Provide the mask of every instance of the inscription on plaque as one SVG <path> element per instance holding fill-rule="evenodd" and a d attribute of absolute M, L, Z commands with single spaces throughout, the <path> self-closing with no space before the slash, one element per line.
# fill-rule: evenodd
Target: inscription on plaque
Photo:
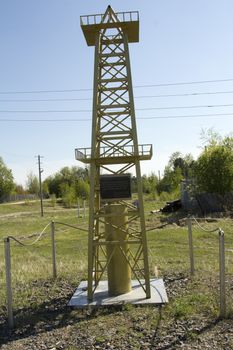
<path fill-rule="evenodd" d="M 100 176 L 100 191 L 101 199 L 104 200 L 110 200 L 131 199 L 131 176 L 127 174 L 125 175 L 104 175 Z"/>

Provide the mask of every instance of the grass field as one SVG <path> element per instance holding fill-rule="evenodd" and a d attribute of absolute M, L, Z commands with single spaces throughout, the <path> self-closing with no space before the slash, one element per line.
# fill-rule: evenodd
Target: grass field
<path fill-rule="evenodd" d="M 38 202 L 24 204 L 4 205 L 0 205 L 0 221 L 1 233 L 0 231 L 1 242 L 3 242 L 3 237 L 9 236 L 13 236 L 27 245 L 32 243 L 47 224 L 52 221 L 58 221 L 72 225 L 87 227 L 87 218 L 77 218 L 77 210 L 68 210 L 58 206 L 54 208 L 49 206 L 49 203 L 45 204 L 44 210 L 45 214 L 43 218 L 40 215 L 40 207 Z M 32 246 L 23 247 L 11 240 L 12 274 L 12 282 L 14 291 L 14 307 L 23 307 L 28 304 L 27 296 L 33 293 L 41 292 L 34 290 L 31 286 L 35 280 L 43 280 L 50 279 L 52 275 L 51 250 L 50 227 L 49 225 L 42 238 Z M 60 225 L 56 225 L 56 232 L 57 264 L 59 277 L 77 281 L 77 273 L 80 277 L 86 266 L 83 262 L 86 258 L 86 233 L 73 229 L 69 229 L 65 226 Z M 0 282 L 3 286 L 5 282 L 4 279 L 4 250 L 3 243 L 1 243 L 0 260 Z M 4 288 L 1 288 L 0 302 L 1 308 L 4 304 L 5 294 Z M 43 300 L 43 295 L 38 303 Z"/>
<path fill-rule="evenodd" d="M 182 318 L 203 314 L 209 317 L 217 317 L 219 310 L 219 290 L 218 233 L 208 233 L 201 230 L 197 225 L 193 225 L 193 233 L 196 275 L 194 279 L 189 279 L 189 261 L 187 228 L 181 214 L 174 221 L 172 215 L 150 214 L 150 210 L 161 207 L 163 203 L 145 200 L 146 225 L 149 230 L 147 235 L 151 276 L 157 268 L 160 277 L 167 276 L 180 276 L 187 277 L 187 286 L 181 294 L 174 292 L 175 297 L 171 294 L 170 302 L 165 308 L 165 317 Z M 52 273 L 50 227 L 45 231 L 45 235 L 33 246 L 23 247 L 11 241 L 13 299 L 15 312 L 27 306 L 35 310 L 56 295 L 63 284 L 67 284 L 73 289 L 79 284 L 80 280 L 87 278 L 87 233 L 80 230 L 74 229 L 61 225 L 56 225 L 56 246 L 58 279 L 52 282 Z M 3 237 L 12 236 L 22 239 L 25 244 L 32 242 L 48 223 L 52 220 L 87 228 L 87 217 L 78 218 L 76 209 L 65 209 L 60 206 L 52 207 L 49 202 L 45 202 L 45 215 L 41 219 L 39 202 L 16 204 L 0 204 L 0 286 L 0 314 L 6 316 L 5 277 Z M 226 255 L 227 296 L 227 314 L 232 316 L 232 300 L 231 292 L 233 277 L 233 223 L 231 218 L 225 218 L 217 221 L 201 222 L 202 226 L 208 229 L 221 226 L 225 233 Z M 162 228 L 155 228 L 161 225 L 161 222 L 169 224 Z M 48 289 L 47 282 L 49 283 L 49 294 Z"/>

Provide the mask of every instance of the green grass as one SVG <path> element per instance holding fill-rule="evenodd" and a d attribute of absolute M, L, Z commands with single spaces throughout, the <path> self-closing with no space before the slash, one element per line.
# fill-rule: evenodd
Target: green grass
<path fill-rule="evenodd" d="M 22 240 L 26 236 L 33 235 L 30 239 L 25 239 L 22 241 L 26 244 L 32 243 L 47 224 L 53 220 L 81 227 L 87 227 L 87 218 L 77 218 L 77 211 L 64 209 L 57 205 L 55 209 L 45 205 L 45 216 L 41 218 L 38 203 L 34 202 L 30 205 L 19 204 L 11 205 L 0 205 L 0 284 L 5 286 L 5 276 L 4 253 L 3 238 L 7 236 L 13 236 Z M 37 295 L 37 303 L 41 303 L 45 296 L 41 295 L 37 287 L 33 288 L 33 281 L 51 279 L 52 275 L 51 245 L 50 230 L 50 225 L 46 230 L 42 239 L 32 246 L 23 247 L 11 241 L 12 273 L 12 282 L 14 297 L 14 308 L 25 307 L 32 293 Z M 59 278 L 67 278 L 75 283 L 82 275 L 86 276 L 87 246 L 87 233 L 60 225 L 56 225 L 56 245 L 57 267 Z M 5 300 L 5 288 L 1 288 L 0 293 L 0 309 L 4 308 Z M 5 215 L 13 213 L 18 214 L 9 217 Z M 30 207 L 31 213 L 27 212 Z M 14 209 L 18 207 L 18 212 Z"/>
<path fill-rule="evenodd" d="M 87 233 L 60 225 L 56 225 L 56 247 L 58 282 L 51 282 L 52 272 L 50 226 L 46 231 L 45 235 L 35 246 L 27 247 L 22 247 L 12 242 L 11 246 L 12 264 L 12 280 L 14 303 L 14 310 L 27 306 L 30 300 L 30 306 L 35 309 L 46 300 L 50 300 L 46 288 L 46 281 L 49 281 L 52 295 L 60 288 L 59 281 L 65 281 L 73 286 L 77 286 L 81 279 L 87 279 Z M 218 313 L 218 233 L 204 233 L 194 224 L 193 229 L 193 238 L 196 274 L 195 278 L 187 282 L 188 288 L 185 292 L 181 291 L 179 296 L 171 299 L 165 310 L 165 317 L 176 319 L 189 317 L 201 313 L 215 318 Z M 54 208 L 47 202 L 45 208 L 45 216 L 41 219 L 38 202 L 23 204 L 0 204 L 0 285 L 5 287 L 4 254 L 3 237 L 11 235 L 17 237 L 23 237 L 41 232 L 44 227 L 52 220 L 83 227 L 87 227 L 87 218 L 77 218 L 77 211 L 65 209 L 58 205 Z M 160 277 L 181 274 L 189 276 L 189 256 L 187 226 L 181 227 L 177 225 L 169 225 L 162 229 L 157 229 L 147 232 L 150 270 L 153 277 L 156 265 Z M 213 222 L 201 224 L 208 228 L 219 226 L 225 231 L 226 251 L 226 268 L 227 276 L 233 276 L 233 252 L 229 251 L 233 248 L 233 225 L 231 219 L 223 219 L 218 222 Z M 160 218 L 165 219 L 163 215 L 151 215 L 150 210 L 161 207 L 162 203 L 145 200 L 146 223 L 147 227 L 157 227 L 160 223 Z M 5 313 L 5 288 L 1 288 L 0 293 L 0 313 Z M 131 309 L 125 311 L 134 315 L 136 310 Z M 32 242 L 36 236 L 24 241 L 26 243 Z M 101 339 L 97 339 L 100 344 Z"/>

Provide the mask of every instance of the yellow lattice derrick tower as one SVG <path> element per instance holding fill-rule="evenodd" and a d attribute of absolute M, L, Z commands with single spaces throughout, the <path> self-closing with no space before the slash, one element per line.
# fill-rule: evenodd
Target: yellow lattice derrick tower
<path fill-rule="evenodd" d="M 139 40 L 139 16 L 138 11 L 115 13 L 109 5 L 106 12 L 100 15 L 81 16 L 81 26 L 88 46 L 95 46 L 92 129 L 92 141 L 91 148 L 82 148 L 76 149 L 76 159 L 90 165 L 90 194 L 89 217 L 88 260 L 88 298 L 90 302 L 93 298 L 93 294 L 102 278 L 108 277 L 109 295 L 116 295 L 129 292 L 131 288 L 131 276 L 138 281 L 145 292 L 146 297 L 150 299 L 150 282 L 147 247 L 140 164 L 141 160 L 152 159 L 152 146 L 138 144 L 128 44 Z M 133 203 L 131 193 L 131 180 L 130 171 L 136 175 L 136 186 Z"/>

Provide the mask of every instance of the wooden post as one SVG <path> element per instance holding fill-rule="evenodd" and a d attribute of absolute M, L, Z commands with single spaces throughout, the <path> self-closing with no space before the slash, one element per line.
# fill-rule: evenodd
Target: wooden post
<path fill-rule="evenodd" d="M 78 218 L 80 218 L 80 205 L 79 200 L 78 198 L 77 209 Z"/>
<path fill-rule="evenodd" d="M 224 235 L 224 231 L 220 229 L 219 230 L 219 260 L 220 280 L 220 316 L 221 318 L 225 318 L 226 316 L 226 299 L 225 280 L 225 252 Z"/>
<path fill-rule="evenodd" d="M 56 261 L 56 255 L 55 238 L 55 225 L 54 221 L 51 221 L 51 236 L 52 252 L 52 265 L 53 273 L 53 277 L 55 280 L 57 276 Z"/>
<path fill-rule="evenodd" d="M 83 216 L 85 219 L 86 215 L 86 200 L 83 200 Z"/>
<path fill-rule="evenodd" d="M 41 213 L 41 217 L 45 216 L 44 215 L 43 202 L 43 195 L 42 186 L 41 175 L 43 171 L 43 169 L 41 169 L 41 158 L 43 158 L 39 155 L 38 154 L 38 159 L 39 175 L 39 189 L 40 201 Z"/>
<path fill-rule="evenodd" d="M 12 294 L 11 275 L 11 265 L 10 246 L 10 238 L 8 237 L 4 239 L 5 255 L 5 263 L 6 283 L 6 290 L 7 304 L 8 322 L 9 328 L 13 328 L 14 326 L 13 312 L 12 305 Z"/>
<path fill-rule="evenodd" d="M 193 276 L 195 271 L 194 264 L 194 258 L 193 247 L 192 230 L 192 222 L 191 218 L 188 218 L 187 222 L 188 226 L 188 232 L 189 248 L 190 265 L 190 272 L 191 276 Z"/>

